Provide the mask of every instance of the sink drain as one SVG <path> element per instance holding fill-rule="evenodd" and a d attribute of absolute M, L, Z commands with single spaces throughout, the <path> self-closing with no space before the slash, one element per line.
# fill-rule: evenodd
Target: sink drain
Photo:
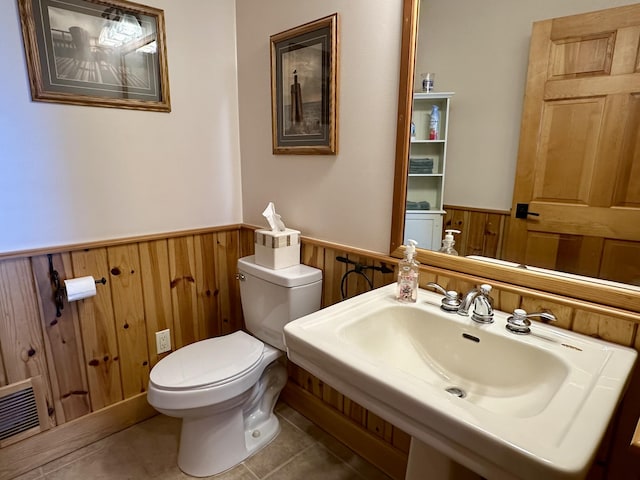
<path fill-rule="evenodd" d="M 463 389 L 456 387 L 449 387 L 445 389 L 448 393 L 456 396 L 460 398 L 464 398 L 466 397 L 466 393 Z"/>

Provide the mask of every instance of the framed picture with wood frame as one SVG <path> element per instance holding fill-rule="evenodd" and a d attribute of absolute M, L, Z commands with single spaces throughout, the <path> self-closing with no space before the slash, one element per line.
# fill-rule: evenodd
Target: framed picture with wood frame
<path fill-rule="evenodd" d="M 18 0 L 32 99 L 36 101 L 168 112 L 171 110 L 166 52 L 164 14 L 162 10 L 123 0 Z"/>
<path fill-rule="evenodd" d="M 337 154 L 338 94 L 338 13 L 271 36 L 271 81 L 273 154 Z"/>

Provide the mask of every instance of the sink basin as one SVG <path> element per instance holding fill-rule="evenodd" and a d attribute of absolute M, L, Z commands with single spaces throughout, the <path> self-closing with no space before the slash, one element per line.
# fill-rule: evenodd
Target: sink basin
<path fill-rule="evenodd" d="M 580 478 L 585 474 L 625 387 L 636 357 L 636 351 L 547 325 L 535 324 L 530 335 L 516 335 L 505 330 L 507 314 L 496 311 L 494 324 L 480 325 L 465 317 L 439 310 L 441 295 L 420 289 L 417 304 L 400 304 L 394 298 L 395 284 L 360 295 L 290 323 L 284 328 L 288 357 L 294 362 L 417 439 L 487 478 L 557 479 Z"/>
<path fill-rule="evenodd" d="M 483 408 L 506 416 L 525 417 L 536 415 L 546 407 L 569 375 L 569 368 L 565 362 L 545 349 L 533 347 L 525 343 L 512 341 L 507 336 L 486 334 L 469 328 L 464 316 L 436 315 L 426 317 L 423 309 L 410 306 L 388 305 L 379 310 L 340 327 L 337 332 L 342 341 L 356 350 L 358 354 L 372 362 L 381 362 L 387 367 L 395 368 L 432 386 L 459 396 Z M 604 352 L 598 360 L 603 360 Z"/>

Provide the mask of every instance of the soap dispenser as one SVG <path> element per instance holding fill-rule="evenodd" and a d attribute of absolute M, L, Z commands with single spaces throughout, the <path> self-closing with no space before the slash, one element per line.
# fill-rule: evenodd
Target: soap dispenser
<path fill-rule="evenodd" d="M 419 263 L 415 259 L 415 248 L 417 244 L 416 240 L 409 239 L 405 248 L 405 256 L 403 260 L 399 262 L 396 299 L 401 302 L 411 303 L 417 301 L 418 282 L 419 272 Z"/>
<path fill-rule="evenodd" d="M 455 233 L 457 234 L 462 233 L 458 230 L 450 229 L 445 230 L 446 234 L 443 240 L 443 244 L 439 252 L 457 256 L 458 252 L 452 247 L 455 243 L 453 234 Z"/>

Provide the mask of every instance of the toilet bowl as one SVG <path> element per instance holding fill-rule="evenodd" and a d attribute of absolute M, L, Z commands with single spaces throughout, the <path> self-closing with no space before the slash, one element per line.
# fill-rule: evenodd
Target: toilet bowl
<path fill-rule="evenodd" d="M 279 394 L 286 383 L 287 375 L 284 360 L 283 328 L 286 323 L 320 308 L 322 275 L 320 270 L 303 265 L 277 270 L 268 269 L 255 264 L 254 256 L 239 259 L 238 266 L 242 306 L 247 328 L 254 336 L 242 331 L 193 343 L 177 350 L 160 361 L 151 371 L 147 397 L 150 404 L 161 413 L 183 419 L 177 464 L 184 473 L 198 477 L 210 476 L 232 468 L 268 444 L 279 433 L 279 424 L 273 410 Z"/>

